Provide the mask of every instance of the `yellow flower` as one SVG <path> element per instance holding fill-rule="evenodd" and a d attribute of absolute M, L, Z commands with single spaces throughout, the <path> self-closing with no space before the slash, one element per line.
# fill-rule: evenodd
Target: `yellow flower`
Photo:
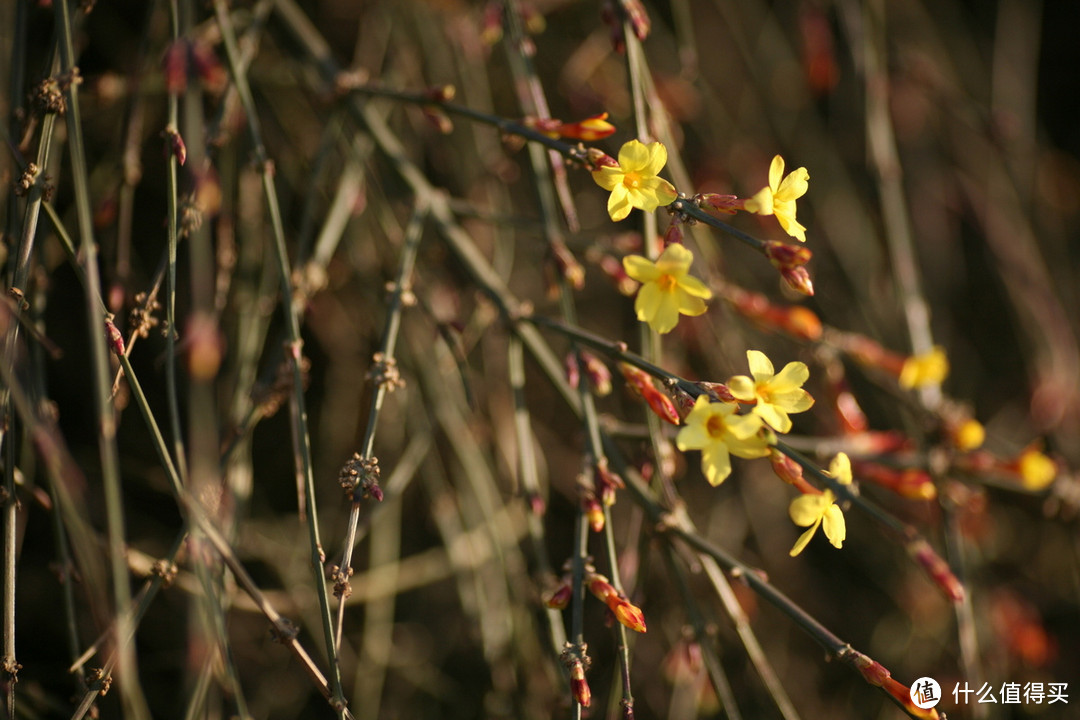
<path fill-rule="evenodd" d="M 694 257 L 692 253 L 681 244 L 671 244 L 660 256 L 655 263 L 641 256 L 633 255 L 623 258 L 623 265 L 628 275 L 642 284 L 635 302 L 635 310 L 639 321 L 647 322 L 656 332 L 663 334 L 671 331 L 677 325 L 679 314 L 694 316 L 702 315 L 707 309 L 704 300 L 711 298 L 713 293 L 699 280 L 687 273 Z"/>
<path fill-rule="evenodd" d="M 835 548 L 841 548 L 846 536 L 846 525 L 842 510 L 835 503 L 836 497 L 832 490 L 827 489 L 821 494 L 805 494 L 792 501 L 789 508 L 789 515 L 795 524 L 809 528 L 799 538 L 789 553 L 791 557 L 796 557 L 806 546 L 821 525 L 829 541 Z M 835 478 L 840 483 L 846 485 L 852 482 L 851 462 L 845 453 L 839 453 L 830 464 L 829 475 Z"/>
<path fill-rule="evenodd" d="M 731 473 L 730 454 L 745 458 L 765 457 L 770 452 L 767 439 L 758 433 L 763 424 L 756 415 L 736 415 L 737 405 L 711 402 L 706 395 L 700 395 L 685 420 L 685 425 L 676 436 L 676 445 L 681 451 L 701 450 L 703 470 L 709 483 L 715 486 L 720 484 Z"/>
<path fill-rule="evenodd" d="M 929 352 L 919 355 L 909 357 L 904 361 L 899 378 L 899 382 L 901 386 L 908 389 L 917 388 L 933 384 L 940 384 L 948 374 L 950 368 L 948 360 L 943 348 L 935 345 Z"/>
<path fill-rule="evenodd" d="M 1041 452 L 1034 446 L 1028 446 L 1017 459 L 1018 472 L 1026 489 L 1033 491 L 1038 491 L 1043 489 L 1057 478 L 1057 467 L 1054 461 Z"/>
<path fill-rule="evenodd" d="M 618 158 L 618 167 L 605 166 L 592 173 L 594 181 L 603 188 L 611 191 L 607 208 L 612 221 L 624 220 L 632 208 L 638 208 L 647 212 L 655 211 L 658 207 L 670 204 L 677 198 L 677 192 L 670 182 L 656 176 L 667 162 L 667 152 L 663 144 L 656 141 L 647 145 L 633 139 L 622 146 Z"/>
<path fill-rule="evenodd" d="M 796 200 L 807 192 L 809 175 L 805 167 L 798 168 L 782 179 L 785 163 L 782 157 L 778 155 L 773 158 L 769 173 L 769 186 L 761 190 L 752 197 L 745 201 L 744 207 L 747 211 L 762 215 L 775 215 L 784 231 L 789 235 L 805 242 L 805 227 L 796 221 Z"/>
<path fill-rule="evenodd" d="M 755 402 L 753 413 L 778 432 L 789 432 L 792 424 L 788 413 L 802 412 L 810 408 L 815 402 L 808 392 L 801 387 L 809 377 L 809 370 L 803 362 L 790 362 L 776 375 L 773 365 L 764 353 L 756 350 L 748 350 L 747 357 L 753 379 L 745 376 L 735 376 L 729 379 L 727 384 L 732 396 L 743 402 Z"/>

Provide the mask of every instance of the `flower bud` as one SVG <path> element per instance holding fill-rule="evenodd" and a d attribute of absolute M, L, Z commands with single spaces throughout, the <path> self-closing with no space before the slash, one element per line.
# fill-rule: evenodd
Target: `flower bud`
<path fill-rule="evenodd" d="M 573 593 L 571 584 L 569 580 L 565 578 L 560 584 L 547 598 L 544 603 L 548 608 L 560 610 L 565 609 L 569 604 Z"/>
<path fill-rule="evenodd" d="M 105 331 L 106 337 L 110 350 L 119 357 L 125 355 L 125 346 L 123 336 L 111 319 L 105 319 Z"/>
<path fill-rule="evenodd" d="M 591 691 L 585 677 L 583 663 L 576 659 L 571 661 L 570 670 L 570 678 L 571 692 L 575 701 L 583 707 L 589 707 L 591 703 Z"/>
<path fill-rule="evenodd" d="M 905 498 L 921 500 L 930 500 L 937 497 L 937 490 L 930 475 L 926 471 L 915 468 L 898 468 L 867 461 L 857 461 L 854 465 L 855 474 L 862 478 L 875 483 Z"/>
<path fill-rule="evenodd" d="M 619 364 L 619 368 L 631 389 L 647 403 L 652 411 L 662 419 L 674 425 L 679 425 L 681 421 L 673 401 L 664 393 L 657 389 L 653 383 L 651 376 L 639 369 L 624 362 Z"/>
<path fill-rule="evenodd" d="M 612 388 L 610 371 L 607 365 L 595 355 L 587 351 L 581 351 L 580 356 L 583 363 L 586 375 L 595 395 L 602 397 L 611 393 Z"/>
<path fill-rule="evenodd" d="M 734 215 L 738 211 L 744 209 L 744 201 L 735 195 L 726 194 L 706 193 L 698 197 L 699 205 L 724 213 Z"/>
<path fill-rule="evenodd" d="M 616 130 L 615 126 L 607 121 L 608 113 L 604 112 L 597 115 L 589 117 L 583 120 L 571 123 L 562 123 L 558 121 L 554 130 L 555 136 L 587 142 L 592 142 L 603 139 L 613 134 Z"/>
<path fill-rule="evenodd" d="M 589 492 L 585 496 L 582 501 L 584 511 L 588 519 L 592 531 L 597 533 L 602 532 L 605 526 L 605 515 L 603 507 L 597 498 L 593 493 Z"/>
<path fill-rule="evenodd" d="M 796 267 L 794 268 L 784 268 L 780 270 L 780 274 L 789 287 L 793 290 L 807 296 L 814 296 L 813 283 L 805 267 Z"/>
<path fill-rule="evenodd" d="M 907 550 L 917 564 L 921 566 L 930 578 L 947 597 L 955 604 L 963 601 L 965 594 L 964 588 L 949 566 L 925 540 L 917 539 L 908 543 Z"/>

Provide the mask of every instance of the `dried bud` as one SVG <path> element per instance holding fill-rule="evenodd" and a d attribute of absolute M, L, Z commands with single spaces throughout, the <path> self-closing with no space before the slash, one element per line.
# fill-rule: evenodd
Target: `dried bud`
<path fill-rule="evenodd" d="M 357 502 L 361 499 L 371 498 L 377 501 L 383 501 L 383 491 L 379 485 L 380 471 L 377 458 L 373 457 L 366 458 L 355 452 L 352 457 L 343 467 L 339 473 L 339 485 L 350 495 L 353 502 Z"/>
<path fill-rule="evenodd" d="M 453 132 L 453 123 L 447 114 L 440 108 L 436 106 L 424 106 L 421 109 L 424 116 L 435 129 L 442 134 L 447 135 Z"/>
<path fill-rule="evenodd" d="M 643 41 L 648 37 L 651 29 L 651 22 L 647 12 L 644 6 L 640 0 L 622 0 L 622 6 L 626 12 L 633 31 L 638 40 Z"/>
<path fill-rule="evenodd" d="M 209 382 L 216 377 L 224 355 L 223 339 L 216 320 L 211 314 L 201 312 L 192 315 L 187 322 L 185 334 L 188 353 L 188 372 L 197 381 Z"/>
<path fill-rule="evenodd" d="M 620 15 L 615 8 L 615 4 L 613 0 L 604 0 L 601 6 L 601 20 L 609 28 L 612 45 L 615 51 L 620 54 L 625 52 L 626 38 L 623 24 Z"/>

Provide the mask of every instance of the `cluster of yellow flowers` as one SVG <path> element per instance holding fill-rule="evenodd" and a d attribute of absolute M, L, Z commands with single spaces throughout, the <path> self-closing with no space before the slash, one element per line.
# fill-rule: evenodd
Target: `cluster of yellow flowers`
<path fill-rule="evenodd" d="M 699 280 L 688 273 L 693 257 L 691 251 L 674 242 L 654 261 L 638 255 L 624 257 L 624 268 L 628 276 L 641 284 L 635 303 L 636 317 L 662 335 L 675 328 L 679 315 L 698 316 L 706 311 L 705 300 L 712 298 L 712 292 Z M 634 207 L 650 213 L 677 200 L 678 193 L 672 184 L 658 175 L 667 161 L 667 151 L 662 143 L 654 142 L 647 145 L 632 139 L 620 148 L 617 162 L 602 166 L 592 174 L 596 183 L 610 192 L 607 207 L 611 220 L 618 221 L 626 218 Z M 775 215 L 785 232 L 805 242 L 805 228 L 796 221 L 796 200 L 807 192 L 809 173 L 801 167 L 784 177 L 784 160 L 776 155 L 770 168 L 769 185 L 742 203 L 742 209 L 762 215 Z"/>

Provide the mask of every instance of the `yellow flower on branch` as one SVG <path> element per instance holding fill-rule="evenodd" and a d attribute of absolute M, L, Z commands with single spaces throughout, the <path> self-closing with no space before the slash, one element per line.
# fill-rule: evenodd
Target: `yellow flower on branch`
<path fill-rule="evenodd" d="M 642 284 L 635 301 L 635 309 L 638 320 L 648 323 L 652 329 L 661 334 L 669 332 L 677 325 L 679 315 L 697 316 L 703 314 L 707 308 L 704 300 L 712 298 L 712 292 L 698 279 L 688 274 L 693 258 L 692 252 L 678 243 L 667 247 L 655 263 L 642 256 L 632 255 L 622 259 L 628 276 Z"/>
<path fill-rule="evenodd" d="M 810 527 L 799 538 L 789 553 L 791 557 L 796 557 L 806 547 L 818 528 L 822 527 L 829 542 L 836 548 L 841 548 L 846 536 L 846 523 L 841 508 L 835 504 L 836 497 L 831 489 L 827 489 L 821 494 L 805 494 L 793 500 L 789 507 L 789 514 L 793 522 L 799 526 Z M 848 485 L 853 481 L 850 461 L 846 453 L 839 453 L 830 464 L 829 475 L 833 477 L 841 484 Z"/>
<path fill-rule="evenodd" d="M 925 353 L 909 357 L 904 360 L 899 378 L 899 384 L 903 387 L 909 389 L 939 384 L 947 377 L 950 368 L 948 360 L 943 348 L 935 345 L 931 350 Z"/>
<path fill-rule="evenodd" d="M 734 376 L 728 380 L 727 385 L 732 395 L 741 402 L 756 403 L 752 411 L 776 431 L 787 432 L 793 427 L 788 413 L 802 412 L 812 407 L 814 400 L 802 386 L 809 377 L 809 370 L 803 362 L 790 362 L 776 375 L 772 363 L 764 353 L 756 350 L 748 350 L 747 356 L 752 378 L 745 376 Z"/>
<path fill-rule="evenodd" d="M 738 415 L 736 404 L 711 402 L 706 395 L 700 395 L 685 420 L 685 425 L 676 436 L 676 445 L 681 451 L 702 450 L 702 468 L 710 485 L 719 485 L 731 473 L 730 454 L 745 458 L 755 458 L 767 456 L 770 450 L 768 439 L 758 432 L 762 429 L 762 420 L 754 415 Z"/>
<path fill-rule="evenodd" d="M 631 140 L 623 145 L 619 152 L 618 166 L 604 166 L 592 173 L 593 180 L 610 193 L 607 208 L 612 221 L 625 219 L 633 207 L 648 212 L 653 212 L 659 207 L 672 203 L 677 197 L 677 192 L 670 182 L 657 176 L 667 162 L 667 151 L 663 144 L 655 142 L 646 145 L 636 140 Z"/>
<path fill-rule="evenodd" d="M 789 235 L 805 242 L 805 227 L 796 221 L 796 200 L 807 192 L 809 176 L 805 167 L 800 167 L 784 177 L 785 161 L 778 155 L 773 158 L 769 173 L 769 185 L 744 202 L 744 207 L 747 211 L 761 215 L 775 215 L 784 231 Z"/>

